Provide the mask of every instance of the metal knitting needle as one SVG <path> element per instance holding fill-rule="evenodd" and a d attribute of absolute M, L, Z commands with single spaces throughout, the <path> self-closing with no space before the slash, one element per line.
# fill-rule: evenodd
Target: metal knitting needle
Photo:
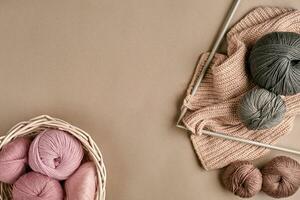
<path fill-rule="evenodd" d="M 242 138 L 234 136 L 227 135 L 223 133 L 211 132 L 213 131 L 206 130 L 202 130 L 202 133 L 206 135 L 220 138 L 235 141 L 240 142 L 265 148 L 273 150 L 285 152 L 290 153 L 297 155 L 300 155 L 300 151 L 283 147 L 277 146 L 272 145 L 259 142 Z M 188 130 L 186 127 L 182 126 L 179 127 L 182 128 L 186 130 Z"/>
<path fill-rule="evenodd" d="M 266 148 L 274 150 L 281 151 L 298 155 L 300 155 L 300 151 L 283 147 L 277 146 L 272 145 L 259 142 L 246 139 L 238 137 L 234 137 L 229 135 L 223 134 L 218 133 L 206 130 L 203 130 L 202 132 L 207 135 L 208 135 L 221 138 L 230 140 L 244 143 L 257 146 Z"/>
<path fill-rule="evenodd" d="M 225 34 L 234 15 L 236 11 L 241 0 L 234 0 L 234 1 L 228 12 L 221 29 L 214 44 L 212 49 L 206 62 L 204 65 L 202 70 L 200 74 L 197 79 L 196 83 L 193 88 L 191 92 L 191 95 L 194 96 L 201 83 L 204 76 L 207 70 L 210 65 L 213 58 Z M 177 122 L 177 126 L 179 127 L 181 126 L 180 123 L 187 111 L 187 107 L 183 107 L 183 108 L 181 111 L 179 118 Z"/>

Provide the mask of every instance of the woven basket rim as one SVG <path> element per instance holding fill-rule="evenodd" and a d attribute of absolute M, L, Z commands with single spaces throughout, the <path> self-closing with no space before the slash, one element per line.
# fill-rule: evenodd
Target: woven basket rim
<path fill-rule="evenodd" d="M 105 200 L 106 190 L 106 170 L 102 154 L 99 148 L 96 143 L 88 133 L 77 127 L 61 119 L 52 117 L 48 115 L 40 115 L 29 120 L 20 122 L 14 126 L 4 135 L 0 137 L 0 150 L 6 144 L 18 137 L 27 136 L 33 136 L 39 134 L 43 130 L 48 128 L 52 128 L 65 131 L 69 133 L 78 139 L 81 143 L 85 150 L 88 154 L 90 158 L 95 164 L 97 172 L 97 189 L 95 197 L 95 200 Z M 0 200 L 7 200 L 11 199 L 11 185 L 0 182 Z"/>

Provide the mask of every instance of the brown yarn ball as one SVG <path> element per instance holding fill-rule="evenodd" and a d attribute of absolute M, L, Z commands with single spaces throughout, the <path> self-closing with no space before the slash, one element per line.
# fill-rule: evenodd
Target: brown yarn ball
<path fill-rule="evenodd" d="M 258 193 L 261 189 L 262 185 L 262 176 L 260 170 L 256 168 L 253 164 L 248 161 L 238 161 L 231 163 L 225 170 L 222 176 L 222 181 L 225 187 L 236 195 L 244 198 L 248 198 L 253 196 Z"/>
<path fill-rule="evenodd" d="M 297 191 L 300 186 L 300 165 L 297 161 L 285 156 L 279 156 L 274 158 L 269 162 L 265 166 L 262 170 L 263 182 L 262 190 L 267 194 L 272 197 L 276 198 L 280 198 L 287 197 L 293 195 Z"/>

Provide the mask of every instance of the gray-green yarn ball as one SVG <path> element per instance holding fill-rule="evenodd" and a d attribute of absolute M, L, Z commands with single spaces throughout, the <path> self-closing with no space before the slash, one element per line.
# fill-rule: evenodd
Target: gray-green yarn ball
<path fill-rule="evenodd" d="M 239 116 L 241 120 L 246 126 L 249 129 L 254 130 L 258 130 L 270 128 L 275 126 L 279 124 L 283 120 L 286 109 L 283 99 L 279 96 L 267 90 L 263 89 L 253 89 L 246 94 L 241 100 L 239 110 Z"/>
<path fill-rule="evenodd" d="M 255 83 L 259 85 L 259 86 L 277 94 L 284 95 L 291 95 L 296 94 L 300 92 L 300 34 L 292 32 L 273 32 L 266 35 L 259 39 L 253 47 L 251 51 L 249 61 L 251 74 Z"/>

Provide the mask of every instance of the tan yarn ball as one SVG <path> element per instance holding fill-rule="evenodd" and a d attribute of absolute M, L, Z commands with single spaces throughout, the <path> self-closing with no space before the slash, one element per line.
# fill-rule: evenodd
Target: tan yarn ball
<path fill-rule="evenodd" d="M 222 176 L 222 181 L 225 187 L 230 191 L 234 193 L 234 194 L 243 198 L 248 198 L 253 196 L 258 193 L 261 189 L 262 185 L 262 176 L 260 170 L 256 168 L 253 164 L 248 161 L 238 161 L 231 163 L 225 170 Z"/>
<path fill-rule="evenodd" d="M 293 195 L 297 191 L 300 186 L 300 165 L 297 161 L 285 156 L 279 156 L 274 158 L 269 162 L 265 166 L 262 170 L 263 179 L 263 183 L 262 190 L 267 194 L 272 197 L 276 198 L 280 198 L 287 197 Z"/>

